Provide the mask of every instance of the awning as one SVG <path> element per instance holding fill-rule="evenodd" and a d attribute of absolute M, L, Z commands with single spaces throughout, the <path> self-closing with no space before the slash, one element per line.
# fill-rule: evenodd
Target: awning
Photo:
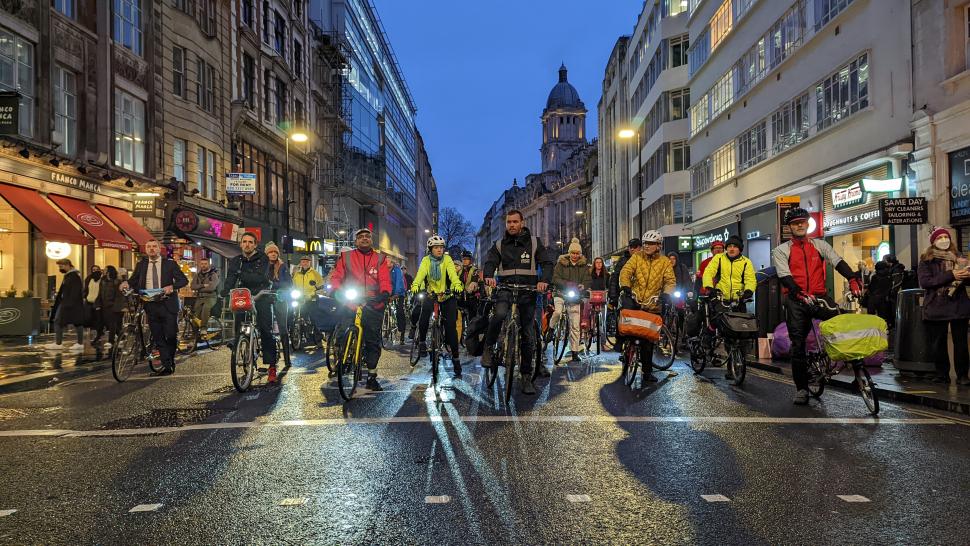
<path fill-rule="evenodd" d="M 113 227 L 85 201 L 58 195 L 47 195 L 51 200 L 98 242 L 101 247 L 125 250 L 131 250 L 132 245 L 124 236 Z"/>
<path fill-rule="evenodd" d="M 226 258 L 232 258 L 242 253 L 238 245 L 225 242 L 202 238 L 195 238 L 194 240 L 200 244 L 201 246 Z"/>
<path fill-rule="evenodd" d="M 122 232 L 137 243 L 142 250 L 147 242 L 155 239 L 140 223 L 133 218 L 129 212 L 119 208 L 101 204 L 96 204 L 96 208 L 121 229 Z"/>
<path fill-rule="evenodd" d="M 69 222 L 61 216 L 59 212 L 46 202 L 38 192 L 32 189 L 4 184 L 0 184 L 0 195 L 37 229 L 41 232 L 47 241 L 63 242 L 83 245 L 88 243 L 89 239 Z"/>

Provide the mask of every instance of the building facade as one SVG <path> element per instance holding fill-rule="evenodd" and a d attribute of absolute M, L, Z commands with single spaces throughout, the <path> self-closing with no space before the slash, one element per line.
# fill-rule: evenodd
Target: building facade
<path fill-rule="evenodd" d="M 410 244 L 416 249 L 416 259 L 421 259 L 427 239 L 433 234 L 438 233 L 439 197 L 437 188 L 423 139 L 420 132 L 416 132 L 416 137 L 418 156 L 416 181 L 418 198 L 417 203 L 417 217 Z M 417 261 L 410 261 L 411 270 L 416 271 Z"/>
<path fill-rule="evenodd" d="M 627 96 L 627 71 L 626 52 L 630 37 L 622 36 L 616 42 L 608 60 L 602 85 L 602 95 L 598 105 L 598 148 L 599 175 L 595 186 L 592 191 L 593 208 L 591 214 L 593 253 L 598 256 L 603 256 L 623 247 L 633 235 L 628 206 L 635 194 L 629 172 L 630 147 L 617 138 L 618 132 L 629 124 L 629 102 Z"/>

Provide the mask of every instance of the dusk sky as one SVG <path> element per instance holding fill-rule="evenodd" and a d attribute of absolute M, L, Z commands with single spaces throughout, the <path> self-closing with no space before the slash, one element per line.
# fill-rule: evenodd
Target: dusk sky
<path fill-rule="evenodd" d="M 549 92 L 558 80 L 558 68 L 562 62 L 567 65 L 569 82 L 575 86 L 588 110 L 587 129 L 590 140 L 597 134 L 596 110 L 606 63 L 617 37 L 630 34 L 643 3 L 638 0 L 610 0 L 604 3 L 587 0 L 508 0 L 476 1 L 430 0 L 374 0 L 418 107 L 417 125 L 425 141 L 439 191 L 441 207 L 456 206 L 477 228 L 491 202 L 517 177 L 521 185 L 526 175 L 540 170 L 541 116 Z"/>

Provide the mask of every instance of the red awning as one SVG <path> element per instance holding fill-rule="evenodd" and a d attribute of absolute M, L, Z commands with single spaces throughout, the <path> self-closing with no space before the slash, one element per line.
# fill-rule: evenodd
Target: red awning
<path fill-rule="evenodd" d="M 155 239 L 138 221 L 133 218 L 129 212 L 119 208 L 101 204 L 96 204 L 96 208 L 122 230 L 125 234 L 136 242 L 144 252 L 144 245 L 149 241 Z"/>
<path fill-rule="evenodd" d="M 42 233 L 47 241 L 63 242 L 83 245 L 89 242 L 88 238 L 68 221 L 61 216 L 59 212 L 46 202 L 38 192 L 32 189 L 4 184 L 0 184 L 0 195 L 38 230 Z"/>
<path fill-rule="evenodd" d="M 125 250 L 131 250 L 132 245 L 124 236 L 113 227 L 85 201 L 58 195 L 48 195 L 48 198 L 52 201 L 96 240 L 101 247 Z"/>

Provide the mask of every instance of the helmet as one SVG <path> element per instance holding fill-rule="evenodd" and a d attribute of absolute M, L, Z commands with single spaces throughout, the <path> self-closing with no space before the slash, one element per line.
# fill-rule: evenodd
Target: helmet
<path fill-rule="evenodd" d="M 474 257 L 473 256 L 471 252 L 466 250 L 462 252 L 461 257 L 462 259 L 467 258 L 471 259 Z"/>
<path fill-rule="evenodd" d="M 713 251 L 715 247 L 719 247 L 723 250 L 725 247 L 725 242 L 723 241 L 718 239 L 713 241 L 710 246 L 710 250 Z"/>
<path fill-rule="evenodd" d="M 663 240 L 663 236 L 659 231 L 655 230 L 651 230 L 644 233 L 642 238 L 643 244 L 650 243 L 655 243 L 660 244 Z"/>
<path fill-rule="evenodd" d="M 446 243 L 444 239 L 438 235 L 432 235 L 427 242 L 427 247 L 430 248 L 436 246 L 445 246 Z"/>
<path fill-rule="evenodd" d="M 806 220 L 810 219 L 810 215 L 808 211 L 800 207 L 795 207 L 797 208 L 790 209 L 786 212 L 784 221 L 786 225 L 788 225 L 796 221 L 801 220 Z"/>

